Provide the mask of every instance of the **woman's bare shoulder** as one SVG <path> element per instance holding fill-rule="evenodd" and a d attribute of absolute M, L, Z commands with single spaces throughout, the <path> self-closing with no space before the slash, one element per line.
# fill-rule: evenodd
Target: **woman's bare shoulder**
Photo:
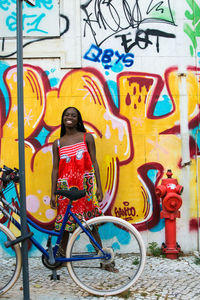
<path fill-rule="evenodd" d="M 58 149 L 58 147 L 60 143 L 60 139 L 56 139 L 53 143 L 53 148 L 54 150 Z"/>
<path fill-rule="evenodd" d="M 89 142 L 94 142 L 94 138 L 92 134 L 90 133 L 86 133 L 86 141 Z"/>
<path fill-rule="evenodd" d="M 60 139 L 56 139 L 53 143 L 53 145 L 58 145 Z"/>

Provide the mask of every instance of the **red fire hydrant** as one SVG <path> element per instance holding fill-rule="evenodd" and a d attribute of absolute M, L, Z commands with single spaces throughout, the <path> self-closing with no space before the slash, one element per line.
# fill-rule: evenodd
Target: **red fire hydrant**
<path fill-rule="evenodd" d="M 160 186 L 156 187 L 156 195 L 162 199 L 162 210 L 160 214 L 160 218 L 165 218 L 165 243 L 162 244 L 162 249 L 163 253 L 165 253 L 167 258 L 173 259 L 177 259 L 179 252 L 182 250 L 176 241 L 176 218 L 180 218 L 180 213 L 179 209 L 182 204 L 182 199 L 180 196 L 183 190 L 183 186 L 179 185 L 177 179 L 171 178 L 173 173 L 169 169 L 166 174 L 168 178 L 164 179 L 163 178 Z"/>

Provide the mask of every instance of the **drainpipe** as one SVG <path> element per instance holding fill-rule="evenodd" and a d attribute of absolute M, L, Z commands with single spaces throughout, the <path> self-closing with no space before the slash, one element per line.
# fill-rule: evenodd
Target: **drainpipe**
<path fill-rule="evenodd" d="M 182 224 L 182 229 L 179 233 L 180 236 L 182 236 L 182 239 L 185 244 L 186 251 L 190 250 L 188 245 L 185 240 L 185 235 L 189 237 L 189 214 L 188 203 L 187 199 L 190 200 L 190 163 L 191 165 L 190 156 L 189 136 L 188 119 L 188 100 L 186 84 L 186 71 L 178 73 L 179 81 L 179 87 L 180 101 L 179 105 L 180 117 L 180 132 L 181 142 L 182 170 L 181 169 L 182 183 L 184 180 L 184 191 L 183 191 L 185 202 L 183 199 L 183 204 L 181 212 L 182 218 L 179 220 Z"/>
<path fill-rule="evenodd" d="M 180 101 L 180 105 L 179 110 L 180 108 L 180 130 L 182 150 L 182 167 L 184 167 L 191 164 L 190 157 L 189 137 L 188 118 L 188 100 L 186 86 L 186 73 L 179 73 L 178 75 L 180 82 L 179 81 Z"/>
<path fill-rule="evenodd" d="M 189 185 L 187 185 L 188 197 L 185 198 L 189 200 L 189 188 L 190 190 L 189 182 L 190 176 L 189 171 L 189 166 L 191 162 L 190 159 L 189 137 L 188 118 L 188 102 L 186 86 L 186 74 L 184 73 L 180 73 L 178 74 L 180 82 L 179 88 L 180 86 L 180 129 L 182 145 L 182 167 L 186 167 L 188 170 L 184 172 L 187 177 L 183 177 L 186 179 L 183 181 Z M 199 211 L 200 207 L 199 194 L 199 186 L 198 165 L 198 161 L 197 144 L 198 134 L 200 134 L 200 129 L 198 128 L 196 133 L 195 135 L 196 149 L 195 153 L 196 167 L 196 182 L 197 204 L 197 250 L 199 253 L 200 249 L 200 218 Z M 181 99 L 183 99 L 183 103 L 182 104 Z"/>
<path fill-rule="evenodd" d="M 197 251 L 200 252 L 200 220 L 199 211 L 200 207 L 199 202 L 199 188 L 198 171 L 198 163 L 197 146 L 197 141 L 198 135 L 200 131 L 198 127 L 196 134 L 195 135 L 196 149 L 195 153 L 196 165 L 196 182 L 197 204 Z"/>

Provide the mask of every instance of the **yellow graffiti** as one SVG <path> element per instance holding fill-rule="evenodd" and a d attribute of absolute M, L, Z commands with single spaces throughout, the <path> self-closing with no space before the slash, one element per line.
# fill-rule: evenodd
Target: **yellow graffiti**
<path fill-rule="evenodd" d="M 24 109 L 26 181 L 27 209 L 30 214 L 40 222 L 47 224 L 55 218 L 56 212 L 50 208 L 49 203 L 50 198 L 52 157 L 52 142 L 59 137 L 62 111 L 69 106 L 75 106 L 80 110 L 87 130 L 93 133 L 96 141 L 97 157 L 99 163 L 102 183 L 104 194 L 104 198 L 101 204 L 102 209 L 127 220 L 134 224 L 148 221 L 152 216 L 152 199 L 144 180 L 138 175 L 138 167 L 150 162 L 159 162 L 165 169 L 172 168 L 175 178 L 180 179 L 180 171 L 178 164 L 181 158 L 181 142 L 179 134 L 162 134 L 163 132 L 180 124 L 180 110 L 179 79 L 176 69 L 172 69 L 167 78 L 168 92 L 174 104 L 172 113 L 158 118 L 153 118 L 149 113 L 154 104 L 155 99 L 161 95 L 154 95 L 158 85 L 158 77 L 153 74 L 133 73 L 122 73 L 118 76 L 119 102 L 119 110 L 114 106 L 112 98 L 106 86 L 106 82 L 98 72 L 93 69 L 80 69 L 68 73 L 63 77 L 58 89 L 51 89 L 47 77 L 41 69 L 26 65 L 24 69 Z M 17 71 L 15 66 L 8 69 L 5 78 L 5 83 L 10 96 L 10 104 L 8 116 L 3 129 L 1 144 L 1 164 L 5 164 L 11 167 L 18 166 L 17 97 Z M 191 121 L 199 112 L 198 101 L 199 84 L 193 72 L 188 72 L 187 77 L 188 99 L 188 117 Z M 42 127 L 52 128 L 50 133 L 47 137 L 42 132 Z M 193 174 L 190 182 L 194 181 L 196 164 L 194 159 L 192 165 Z M 44 135 L 44 142 L 42 146 L 36 137 Z M 192 207 L 197 205 L 194 199 Z M 195 210 L 191 209 L 192 216 Z M 193 200 L 196 196 L 191 194 Z"/>
<path fill-rule="evenodd" d="M 49 200 L 51 181 L 52 157 L 51 148 L 51 144 L 55 139 L 59 137 L 59 129 L 57 129 L 61 121 L 61 115 L 64 109 L 69 106 L 75 106 L 81 111 L 86 127 L 89 131 L 93 132 L 96 139 L 97 155 L 99 161 L 102 181 L 104 189 L 104 199 L 101 205 L 104 210 L 108 208 L 117 188 L 118 169 L 117 164 L 130 158 L 130 144 L 128 130 L 126 121 L 116 117 L 109 107 L 111 99 L 108 98 L 98 77 L 88 71 L 77 71 L 66 75 L 61 84 L 59 90 L 46 91 L 40 73 L 30 67 L 26 66 L 24 70 L 24 104 L 25 116 L 24 120 L 26 145 L 25 149 L 26 163 L 26 183 L 27 209 L 31 215 L 41 222 L 47 223 L 55 218 L 55 211 L 50 209 Z M 11 105 L 9 115 L 6 123 L 3 129 L 3 136 L 1 150 L 1 162 L 11 166 L 18 166 L 17 119 L 17 93 L 16 68 L 14 67 L 7 72 L 5 80 L 8 89 L 10 93 Z M 55 128 L 49 138 L 44 147 L 36 151 L 34 144 L 31 139 L 32 136 L 36 136 L 37 128 L 42 121 L 46 124 Z M 8 157 L 6 149 L 10 149 Z"/>

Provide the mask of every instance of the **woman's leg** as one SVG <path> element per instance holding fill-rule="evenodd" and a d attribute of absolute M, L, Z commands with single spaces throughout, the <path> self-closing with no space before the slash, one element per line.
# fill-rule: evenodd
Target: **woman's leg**
<path fill-rule="evenodd" d="M 102 247 L 102 244 L 100 236 L 96 226 L 93 226 L 92 233 L 92 235 L 98 244 Z M 99 251 L 99 249 L 94 245 L 92 241 L 90 242 L 92 243 L 94 248 L 95 248 L 96 251 Z"/>
<path fill-rule="evenodd" d="M 101 268 L 107 271 L 117 273 L 120 271 L 116 268 L 115 267 L 115 263 L 114 261 L 109 264 L 100 264 Z M 96 226 L 94 226 L 92 230 L 92 234 L 95 239 L 100 246 L 102 247 L 102 243 L 98 230 Z M 99 251 L 99 249 L 94 245 L 92 241 L 91 242 L 96 251 Z"/>
<path fill-rule="evenodd" d="M 63 233 L 63 235 L 59 246 L 59 250 L 58 250 L 61 255 L 64 256 L 65 256 L 66 252 L 66 248 L 68 243 L 69 237 L 69 232 L 65 230 Z"/>

